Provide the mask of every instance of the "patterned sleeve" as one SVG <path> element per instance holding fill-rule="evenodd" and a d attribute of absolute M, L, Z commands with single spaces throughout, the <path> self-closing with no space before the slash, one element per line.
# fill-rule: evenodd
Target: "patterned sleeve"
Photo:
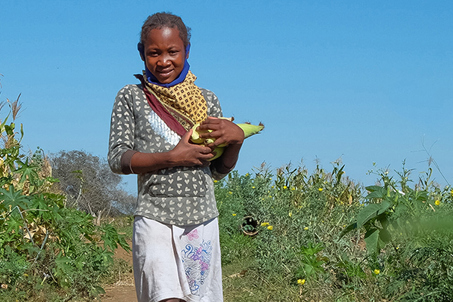
<path fill-rule="evenodd" d="M 201 89 L 203 95 L 207 103 L 208 111 L 208 116 L 217 117 L 222 117 L 222 110 L 220 104 L 220 103 L 217 97 L 212 91 L 205 89 Z"/>
<path fill-rule="evenodd" d="M 133 107 L 133 98 L 131 88 L 125 85 L 117 94 L 114 104 L 111 117 L 110 136 L 109 140 L 108 161 L 111 169 L 114 173 L 123 174 L 128 174 L 132 172 L 129 167 L 125 167 L 125 162 L 129 164 L 131 156 L 135 153 L 134 148 L 134 137 L 135 127 Z"/>

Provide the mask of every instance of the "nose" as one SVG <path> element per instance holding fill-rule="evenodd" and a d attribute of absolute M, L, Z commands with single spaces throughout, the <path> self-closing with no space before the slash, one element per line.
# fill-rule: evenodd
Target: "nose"
<path fill-rule="evenodd" d="M 170 63 L 170 59 L 168 55 L 166 54 L 162 54 L 157 62 L 157 65 L 162 67 L 163 66 L 168 66 Z"/>

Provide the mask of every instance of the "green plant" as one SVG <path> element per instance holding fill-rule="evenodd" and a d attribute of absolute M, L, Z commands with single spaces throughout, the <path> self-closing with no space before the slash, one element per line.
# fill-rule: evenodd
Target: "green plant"
<path fill-rule="evenodd" d="M 0 300 L 30 300 L 40 297 L 43 290 L 56 292 L 71 297 L 84 296 L 92 298 L 104 291 L 100 286 L 100 277 L 107 273 L 112 261 L 113 250 L 119 245 L 128 250 L 129 246 L 111 225 L 96 226 L 91 215 L 66 206 L 65 197 L 53 188 L 53 184 L 58 181 L 52 177 L 49 163 L 41 149 L 28 156 L 21 153 L 20 143 L 24 134 L 21 124 L 19 139 L 17 135 L 15 121 L 21 106 L 17 101 L 8 104 L 11 110 L 0 126 L 0 135 L 3 139 L 3 146 L 0 150 L 0 281 L 1 285 Z"/>
<path fill-rule="evenodd" d="M 324 248 L 322 244 L 318 243 L 319 244 L 314 244 L 310 241 L 307 246 L 301 247 L 300 255 L 302 256 L 301 261 L 301 267 L 297 270 L 296 275 L 297 278 L 301 278 L 308 279 L 312 277 L 315 277 L 324 273 L 326 273 L 322 265 L 329 261 L 328 257 L 318 255 Z"/>
<path fill-rule="evenodd" d="M 403 167 L 403 171 L 397 173 L 400 178 L 399 182 L 393 179 L 386 170 L 380 173 L 383 186 L 371 186 L 366 189 L 370 192 L 366 197 L 367 203 L 357 215 L 354 222 L 343 231 L 342 236 L 354 230 L 364 229 L 364 238 L 369 255 L 367 259 L 370 268 L 379 268 L 378 272 L 385 272 L 387 276 L 379 281 L 388 285 L 384 291 L 387 296 L 403 301 L 449 301 L 453 295 L 453 291 L 451 269 L 453 265 L 451 254 L 451 244 L 453 240 L 453 226 L 452 222 L 453 212 L 451 206 L 451 191 L 448 187 L 441 191 L 434 183 L 429 181 L 430 171 L 426 174 L 428 178 L 419 180 L 415 188 L 411 188 L 409 176 L 411 172 Z"/>
<path fill-rule="evenodd" d="M 393 177 L 387 170 L 379 171 L 379 183 L 368 187 L 365 196 L 361 185 L 354 183 L 345 176 L 345 166 L 338 161 L 333 163 L 333 169 L 329 173 L 319 165 L 311 174 L 303 167 L 284 166 L 273 173 L 264 166 L 250 174 L 240 175 L 235 171 L 226 179 L 216 183 L 216 193 L 220 214 L 219 220 L 222 255 L 226 257 L 223 265 L 228 275 L 224 276 L 227 301 L 445 301 L 451 301 L 453 284 L 452 278 L 453 214 L 453 192 L 451 187 L 442 188 L 430 179 L 432 172 L 429 168 L 414 184 L 410 178 L 412 171 L 404 168 Z M 247 215 L 259 222 L 256 236 L 242 235 L 239 227 Z"/>

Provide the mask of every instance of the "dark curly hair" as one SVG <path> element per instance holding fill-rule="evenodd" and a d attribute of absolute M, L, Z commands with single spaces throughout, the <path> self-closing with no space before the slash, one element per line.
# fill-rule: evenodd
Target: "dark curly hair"
<path fill-rule="evenodd" d="M 164 27 L 175 28 L 175 27 L 179 30 L 179 35 L 184 44 L 185 49 L 190 42 L 191 33 L 190 35 L 190 28 L 186 26 L 180 17 L 175 15 L 171 13 L 163 12 L 159 12 L 161 13 L 156 13 L 148 17 L 145 21 L 142 27 L 140 39 L 140 43 L 138 43 L 143 45 L 149 33 L 153 29 L 160 29 Z"/>

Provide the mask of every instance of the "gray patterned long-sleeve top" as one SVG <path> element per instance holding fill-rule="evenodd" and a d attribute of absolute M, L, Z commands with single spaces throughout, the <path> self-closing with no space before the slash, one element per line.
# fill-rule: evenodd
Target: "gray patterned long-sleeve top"
<path fill-rule="evenodd" d="M 138 196 L 135 214 L 165 223 L 177 225 L 188 225 L 199 224 L 218 216 L 218 212 L 214 194 L 213 177 L 219 179 L 226 175 L 213 171 L 208 167 L 175 167 L 144 174 L 138 174 Z M 126 85 L 117 94 L 112 112 L 109 144 L 108 161 L 113 172 L 121 174 L 133 173 L 130 169 L 130 159 L 135 152 L 153 153 L 166 152 L 174 148 L 180 140 L 181 137 L 168 127 L 158 115 L 152 110 L 140 85 Z M 222 116 L 221 108 L 218 100 L 214 93 L 205 89 L 200 89 L 208 104 L 208 116 L 218 117 Z"/>

